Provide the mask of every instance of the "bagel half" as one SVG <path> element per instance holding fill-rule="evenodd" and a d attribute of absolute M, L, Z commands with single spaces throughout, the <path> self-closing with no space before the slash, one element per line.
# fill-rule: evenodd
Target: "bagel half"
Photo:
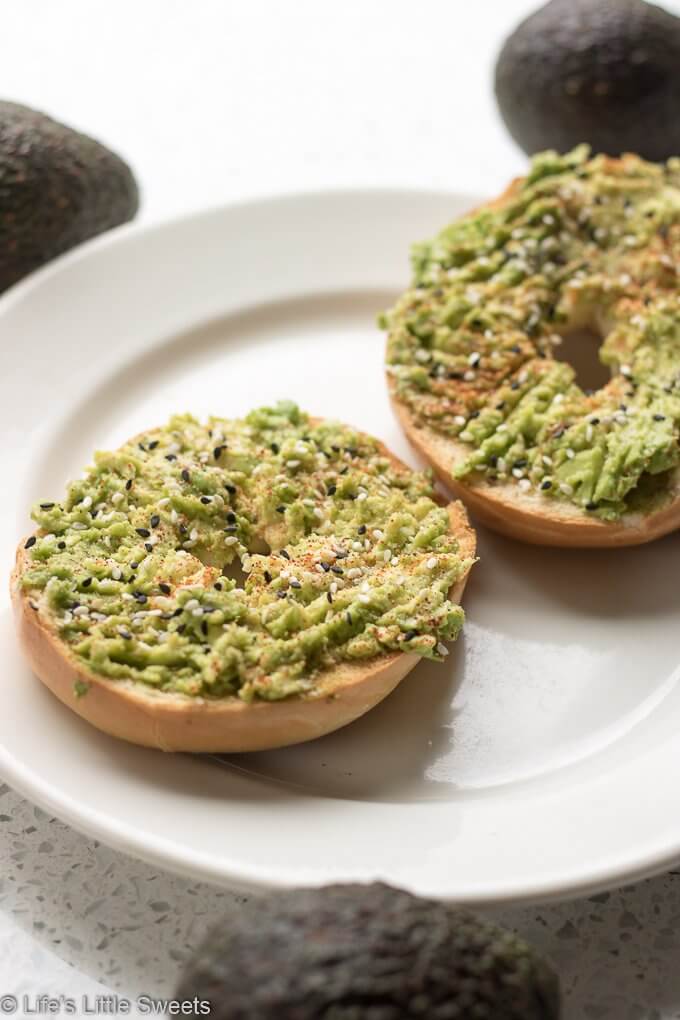
<path fill-rule="evenodd" d="M 665 167 L 647 163 L 635 156 L 590 158 L 586 146 L 563 157 L 547 152 L 534 161 L 531 177 L 514 180 L 503 194 L 458 221 L 472 226 L 459 243 L 444 232 L 415 250 L 413 286 L 383 319 L 388 329 L 387 385 L 395 414 L 413 449 L 431 465 L 441 482 L 462 500 L 481 522 L 501 533 L 529 543 L 562 547 L 620 547 L 646 543 L 680 528 L 680 318 L 676 259 L 680 252 L 680 161 L 671 159 Z M 505 407 L 492 428 L 507 429 L 509 384 L 516 390 L 523 371 L 535 369 L 539 386 L 546 366 L 557 365 L 552 347 L 567 335 L 587 328 L 602 337 L 603 360 L 611 366 L 612 380 L 593 394 L 582 392 L 571 375 L 558 395 L 570 412 L 549 411 L 533 450 L 520 429 L 518 464 L 530 466 L 513 478 L 509 467 L 499 477 L 493 460 L 469 467 L 476 446 L 466 433 L 473 419 Z M 554 469 L 532 459 L 533 453 L 554 453 L 539 447 L 553 426 L 556 432 L 595 423 L 590 435 L 609 421 L 611 433 L 626 427 L 635 415 L 649 433 L 672 424 L 672 432 L 649 453 L 649 468 L 640 455 L 635 484 L 617 501 L 588 502 L 576 485 L 566 485 L 562 496 Z M 505 294 L 491 283 L 461 285 L 466 265 L 500 256 L 498 273 L 537 248 L 515 251 L 533 232 L 551 242 L 553 280 L 537 263 L 517 288 L 516 306 L 523 314 L 548 301 L 556 312 L 549 321 L 532 321 L 529 333 Z M 640 244 L 627 235 L 607 249 L 606 231 L 593 225 L 608 207 L 617 204 L 613 228 L 631 232 L 641 222 Z M 482 225 L 475 243 L 481 246 L 471 261 L 445 263 L 442 252 L 449 243 L 469 244 L 475 221 Z M 652 317 L 678 322 L 678 335 L 663 338 L 670 352 L 664 363 L 658 356 L 658 329 Z M 500 307 L 499 323 L 476 338 L 471 322 Z M 445 316 L 468 291 L 477 291 L 471 307 L 454 322 Z M 507 230 L 500 247 L 481 257 L 485 231 Z M 498 372 L 492 364 L 495 342 L 503 353 L 517 351 Z M 570 439 L 564 438 L 557 457 L 575 456 Z M 415 382 L 414 369 L 423 375 L 423 364 L 434 383 Z M 543 202 L 538 228 L 528 214 Z M 497 329 L 506 336 L 484 345 Z M 655 361 L 663 366 L 658 376 L 648 368 Z M 531 226 L 522 234 L 526 209 Z M 603 230 L 603 249 L 596 230 Z M 606 452 L 607 438 L 598 437 Z"/>
<path fill-rule="evenodd" d="M 281 747 L 313 739 L 350 723 L 385 698 L 418 662 L 418 654 L 393 651 L 366 661 L 340 662 L 316 676 L 312 692 L 275 701 L 254 700 L 246 703 L 237 696 L 207 698 L 156 690 L 141 682 L 105 677 L 88 668 L 59 637 L 46 614 L 32 604 L 31 592 L 22 586 L 21 579 L 30 561 L 24 541 L 20 546 L 10 584 L 18 637 L 32 669 L 42 682 L 64 704 L 94 726 L 110 735 L 133 743 L 167 751 L 210 752 L 245 752 Z M 449 599 L 459 602 L 475 552 L 476 539 L 463 506 L 455 501 L 447 506 L 451 534 L 457 539 L 459 556 L 468 562 L 465 572 L 449 592 Z M 388 457 L 396 470 L 410 471 L 379 443 L 379 452 Z M 74 693 L 80 683 L 87 686 L 87 693 L 77 698 Z"/>

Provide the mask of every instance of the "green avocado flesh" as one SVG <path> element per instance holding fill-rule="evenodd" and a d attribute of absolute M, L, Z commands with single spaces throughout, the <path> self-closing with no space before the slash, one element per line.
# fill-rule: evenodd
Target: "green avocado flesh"
<path fill-rule="evenodd" d="M 521 491 L 576 505 L 589 515 L 611 522 L 628 513 L 646 514 L 668 502 L 680 453 L 680 310 L 676 270 L 680 239 L 680 158 L 656 165 L 629 154 L 620 159 L 591 155 L 584 145 L 563 156 L 549 151 L 534 157 L 529 174 L 495 205 L 470 214 L 413 249 L 413 285 L 380 321 L 389 330 L 387 360 L 398 398 L 419 423 L 455 439 L 469 449 L 451 474 L 467 482 L 514 482 Z M 601 335 L 600 360 L 612 370 L 611 381 L 592 394 L 579 388 L 572 367 L 554 356 L 565 335 L 586 327 Z"/>
<path fill-rule="evenodd" d="M 98 453 L 84 477 L 70 484 L 63 502 L 41 502 L 31 512 L 40 530 L 28 543 L 28 562 L 21 579 L 31 604 L 81 664 L 98 675 L 192 696 L 276 700 L 295 695 L 323 695 L 323 672 L 338 663 L 365 660 L 388 652 L 407 651 L 438 660 L 447 652 L 441 641 L 455 638 L 463 622 L 463 609 L 448 600 L 448 591 L 471 565 L 459 554 L 446 509 L 435 502 L 429 476 L 394 467 L 375 440 L 337 423 L 312 421 L 293 404 L 255 410 L 242 420 L 210 419 L 205 425 L 188 415 L 172 417 L 167 426 L 144 433 L 114 452 Z M 222 570 L 239 562 L 246 579 L 241 587 Z"/>

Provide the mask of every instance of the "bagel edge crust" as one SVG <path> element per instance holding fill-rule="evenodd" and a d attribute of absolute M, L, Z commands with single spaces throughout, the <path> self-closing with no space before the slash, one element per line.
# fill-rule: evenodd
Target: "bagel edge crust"
<path fill-rule="evenodd" d="M 319 676 L 319 684 L 314 693 L 271 702 L 259 701 L 247 703 L 235 696 L 212 700 L 146 688 L 144 684 L 103 677 L 85 668 L 30 606 L 28 592 L 23 589 L 21 580 L 27 557 L 23 542 L 19 545 L 10 584 L 16 627 L 21 647 L 35 675 L 63 704 L 99 730 L 130 743 L 165 751 L 228 753 L 273 749 L 312 740 L 349 724 L 383 700 L 418 662 L 421 657 L 413 653 L 392 652 L 367 662 L 341 663 Z M 474 558 L 477 540 L 462 503 L 454 502 L 447 505 L 452 533 L 458 538 L 461 557 Z M 469 572 L 449 591 L 449 598 L 459 603 Z M 77 698 L 73 690 L 77 681 L 89 685 L 87 693 Z M 406 467 L 380 444 L 395 465 Z"/>

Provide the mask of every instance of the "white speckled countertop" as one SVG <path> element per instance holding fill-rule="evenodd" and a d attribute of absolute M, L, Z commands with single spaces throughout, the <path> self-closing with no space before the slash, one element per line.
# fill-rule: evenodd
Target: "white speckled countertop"
<path fill-rule="evenodd" d="M 490 86 L 491 65 L 499 42 L 515 22 L 536 5 L 532 0 L 423 0 L 418 7 L 408 0 L 295 0 L 250 0 L 247 4 L 218 0 L 153 0 L 92 4 L 87 0 L 23 0 L 4 9 L 1 45 L 4 96 L 42 108 L 113 145 L 133 163 L 144 190 L 143 218 L 152 219 L 246 195 L 345 185 L 406 185 L 496 190 L 525 164 L 497 118 Z M 0 1012 L 4 995 L 89 996 L 170 995 L 182 962 L 208 928 L 239 898 L 234 894 L 163 873 L 86 838 L 0 784 Z M 565 1020 L 669 1020 L 680 1017 L 680 871 L 570 904 L 499 910 L 495 915 L 549 954 L 559 969 L 566 994 Z M 680 1 L 665 4 L 680 13 Z"/>

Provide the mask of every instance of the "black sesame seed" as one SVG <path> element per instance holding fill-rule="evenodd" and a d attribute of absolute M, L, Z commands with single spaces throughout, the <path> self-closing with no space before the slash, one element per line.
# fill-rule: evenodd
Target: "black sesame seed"
<path fill-rule="evenodd" d="M 332 484 L 327 487 L 327 495 L 331 496 L 335 494 L 337 490 L 337 486 L 334 484 Z"/>
<path fill-rule="evenodd" d="M 275 454 L 279 453 L 280 449 L 279 445 L 275 442 L 271 442 L 270 447 L 271 451 Z"/>
<path fill-rule="evenodd" d="M 181 479 L 187 483 L 191 482 L 191 477 L 190 473 L 188 469 L 184 468 L 181 472 Z"/>
<path fill-rule="evenodd" d="M 276 512 L 280 514 L 286 513 L 285 512 L 286 508 L 284 505 L 280 505 L 276 507 Z"/>
<path fill-rule="evenodd" d="M 590 424 L 592 425 L 596 425 L 600 423 L 600 419 L 597 417 L 595 417 L 590 419 Z"/>
<path fill-rule="evenodd" d="M 269 571 L 265 570 L 263 574 L 265 581 L 267 584 L 271 583 L 272 577 Z"/>
<path fill-rule="evenodd" d="M 342 475 L 348 474 L 347 473 L 350 467 L 346 466 L 338 472 Z"/>
<path fill-rule="evenodd" d="M 171 591 L 171 587 L 169 584 L 162 582 L 159 583 L 159 588 L 162 593 L 168 595 Z"/>
<path fill-rule="evenodd" d="M 338 451 L 339 453 L 341 448 L 337 445 L 332 444 L 331 447 L 332 450 L 337 453 Z"/>
<path fill-rule="evenodd" d="M 515 345 L 511 346 L 510 351 L 517 354 L 521 353 L 521 349 L 520 346 L 515 344 Z"/>
<path fill-rule="evenodd" d="M 344 572 L 341 567 L 333 566 L 330 568 L 333 573 L 339 576 L 343 574 Z"/>
<path fill-rule="evenodd" d="M 151 528 L 157 528 L 160 522 L 160 517 L 157 513 L 151 516 L 150 521 Z"/>
<path fill-rule="evenodd" d="M 146 452 L 146 448 L 143 443 L 139 442 L 138 445 L 139 449 L 145 452 Z"/>
<path fill-rule="evenodd" d="M 218 581 L 219 582 L 215 582 L 213 586 L 215 590 L 221 591 L 223 586 L 222 587 L 222 583 Z"/>
<path fill-rule="evenodd" d="M 480 416 L 480 411 L 478 410 L 474 410 L 476 411 L 471 412 L 469 416 L 470 419 L 475 419 Z"/>
<path fill-rule="evenodd" d="M 208 624 L 207 620 L 204 619 L 201 624 L 201 630 L 205 637 L 208 633 Z"/>
<path fill-rule="evenodd" d="M 350 612 L 346 612 L 346 619 L 347 623 L 351 626 L 353 624 L 353 620 Z"/>
<path fill-rule="evenodd" d="M 64 541 L 60 541 L 57 545 L 58 549 L 63 550 L 66 548 L 66 544 Z"/>
<path fill-rule="evenodd" d="M 200 502 L 204 505 L 208 505 L 212 502 L 211 497 L 207 496 L 201 496 L 200 498 Z"/>
<path fill-rule="evenodd" d="M 132 479 L 128 479 L 125 484 L 125 489 L 129 491 L 132 487 L 133 481 Z"/>
<path fill-rule="evenodd" d="M 528 462 L 527 458 L 521 458 L 515 461 L 513 466 L 517 468 L 522 468 L 526 466 Z"/>
<path fill-rule="evenodd" d="M 324 561 L 320 561 L 320 564 L 324 572 L 328 573 L 331 568 L 330 569 L 330 564 Z"/>
<path fill-rule="evenodd" d="M 176 633 L 181 634 L 179 635 L 183 634 L 186 629 L 186 624 L 183 623 L 176 627 Z"/>
<path fill-rule="evenodd" d="M 139 564 L 137 561 L 134 561 L 130 563 L 130 565 L 131 569 L 135 570 L 138 568 Z"/>
<path fill-rule="evenodd" d="M 142 604 L 147 603 L 147 595 L 140 591 L 136 591 L 132 593 L 135 600 Z"/>
<path fill-rule="evenodd" d="M 666 417 L 662 414 L 655 413 L 652 418 L 656 421 L 664 421 Z"/>
<path fill-rule="evenodd" d="M 363 523 L 357 530 L 358 534 L 361 535 L 365 534 L 367 530 L 367 526 Z"/>
<path fill-rule="evenodd" d="M 593 511 L 593 510 L 597 509 L 597 503 L 593 501 L 589 501 L 589 502 L 585 504 L 585 509 L 589 511 Z"/>
<path fill-rule="evenodd" d="M 174 461 L 177 459 L 176 455 L 171 453 L 172 454 L 166 454 L 165 457 L 166 460 L 172 462 L 170 461 Z"/>
<path fill-rule="evenodd" d="M 180 534 L 184 535 L 188 533 L 188 529 L 184 523 L 180 522 L 178 526 L 178 531 L 179 529 Z"/>
<path fill-rule="evenodd" d="M 326 595 L 327 600 L 331 605 L 333 601 L 333 599 L 332 594 L 329 592 L 327 592 Z"/>
<path fill-rule="evenodd" d="M 55 505 L 52 501 L 51 503 L 41 503 L 40 506 L 41 509 L 46 510 L 52 509 Z"/>
<path fill-rule="evenodd" d="M 281 549 L 279 554 L 287 560 L 290 560 L 290 556 L 286 549 Z"/>
<path fill-rule="evenodd" d="M 237 490 L 236 486 L 233 485 L 233 484 L 227 483 L 224 486 L 225 490 L 231 494 L 236 494 Z"/>
<path fill-rule="evenodd" d="M 176 617 L 181 615 L 183 611 L 182 607 L 177 607 L 173 612 L 173 617 Z"/>
<path fill-rule="evenodd" d="M 154 440 L 150 442 L 149 441 L 148 448 L 149 450 L 153 450 L 159 445 L 159 441 L 158 440 Z"/>
<path fill-rule="evenodd" d="M 418 636 L 418 632 L 415 630 L 408 630 L 404 635 L 404 641 L 410 641 Z"/>
<path fill-rule="evenodd" d="M 231 511 L 226 514 L 226 519 L 229 524 L 235 524 L 237 519 L 235 514 Z"/>
<path fill-rule="evenodd" d="M 503 409 L 505 406 L 505 401 L 501 401 L 496 405 L 496 409 L 499 410 L 503 410 Z"/>
<path fill-rule="evenodd" d="M 127 583 L 133 583 L 136 579 L 136 574 L 132 573 L 127 580 Z M 137 566 L 137 564 L 134 565 Z"/>
<path fill-rule="evenodd" d="M 145 538 L 149 538 L 151 533 L 149 529 L 145 528 L 136 528 L 135 530 L 140 537 Z"/>
<path fill-rule="evenodd" d="M 282 590 L 280 590 L 276 592 L 277 598 L 282 599 L 286 597 L 286 592 Z"/>
<path fill-rule="evenodd" d="M 520 386 L 519 382 L 515 381 L 513 383 L 512 381 L 510 388 L 514 391 L 519 390 Z"/>
<path fill-rule="evenodd" d="M 237 532 L 238 528 L 236 524 L 230 524 L 225 527 L 224 531 L 229 534 L 233 534 Z"/>
<path fill-rule="evenodd" d="M 88 577 L 84 579 L 82 583 L 82 587 L 85 588 L 89 587 L 92 583 L 93 582 L 93 578 L 92 577 Z"/>
<path fill-rule="evenodd" d="M 291 587 L 295 589 L 301 589 L 302 587 L 301 583 L 299 581 L 294 580 L 290 581 L 290 587 Z"/>
<path fill-rule="evenodd" d="M 36 536 L 30 536 L 26 541 L 24 547 L 26 549 L 30 548 L 36 544 L 37 540 Z"/>
<path fill-rule="evenodd" d="M 214 448 L 213 452 L 214 460 L 218 461 L 222 453 L 226 449 L 226 445 L 219 445 Z"/>
<path fill-rule="evenodd" d="M 121 637 L 126 640 L 130 640 L 132 639 L 132 635 L 129 631 L 120 629 L 118 632 Z"/>
<path fill-rule="evenodd" d="M 547 490 L 551 488 L 553 483 L 549 480 L 544 480 L 541 484 L 540 488 L 543 490 Z"/>

